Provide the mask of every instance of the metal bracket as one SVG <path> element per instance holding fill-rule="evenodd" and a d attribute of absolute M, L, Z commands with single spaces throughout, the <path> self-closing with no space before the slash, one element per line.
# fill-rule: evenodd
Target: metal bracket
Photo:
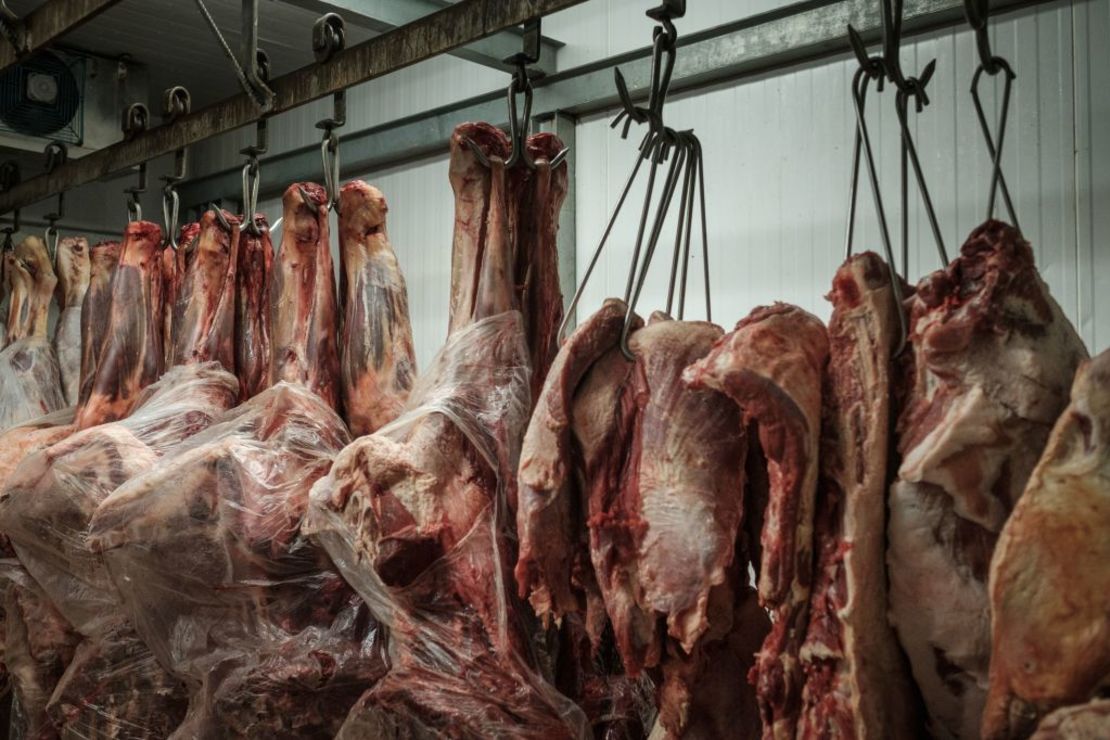
<path fill-rule="evenodd" d="M 133 103 L 124 108 L 121 124 L 121 129 L 125 140 L 130 140 L 139 134 L 147 130 L 150 119 L 149 109 L 143 103 Z"/>
<path fill-rule="evenodd" d="M 262 111 L 267 111 L 272 108 L 275 95 L 268 85 L 269 71 L 269 63 L 268 58 L 258 45 L 258 14 L 259 0 L 243 0 L 242 13 L 242 27 L 241 63 L 248 87 L 247 93 L 251 94 Z"/>

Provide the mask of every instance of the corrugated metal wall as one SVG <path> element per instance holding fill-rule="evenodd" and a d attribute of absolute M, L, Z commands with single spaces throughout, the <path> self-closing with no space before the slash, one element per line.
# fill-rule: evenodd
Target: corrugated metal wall
<path fill-rule="evenodd" d="M 848 87 L 855 62 L 842 59 L 676 97 L 667 108 L 668 122 L 677 128 L 695 127 L 706 151 L 714 320 L 728 327 L 761 302 L 791 301 L 827 318 L 824 294 L 842 257 L 853 124 Z M 1023 229 L 1036 248 L 1038 263 L 1054 294 L 1094 351 L 1110 346 L 1110 68 L 1110 0 L 1078 0 L 1008 14 L 993 21 L 995 50 L 1010 60 L 1018 75 L 1005 150 L 1005 169 Z M 903 66 L 909 73 L 935 57 L 939 67 L 930 88 L 931 105 L 912 124 L 950 255 L 985 215 L 990 166 L 967 91 L 976 60 L 972 36 L 961 28 L 908 42 Z M 425 364 L 441 344 L 446 332 L 448 271 L 453 212 L 445 157 L 434 157 L 393 170 L 365 175 L 383 189 L 391 205 L 389 231 L 408 281 L 418 357 Z M 577 131 L 577 261 L 586 265 L 632 164 L 635 144 L 618 139 L 604 115 L 582 120 Z M 501 74 L 445 58 L 366 86 L 372 92 L 355 100 L 351 125 L 369 125 L 492 88 L 505 81 Z M 651 31 L 639 0 L 597 0 L 554 17 L 545 30 L 557 38 L 574 40 L 559 61 L 563 67 L 643 45 Z M 870 96 L 869 113 L 895 249 L 899 250 L 898 138 L 892 93 Z M 605 296 L 623 293 L 637 217 L 632 208 L 622 217 L 583 300 L 582 311 L 593 311 Z M 928 226 L 911 185 L 911 279 L 939 266 Z M 312 121 L 327 114 L 325 105 L 274 127 L 280 144 L 299 145 L 315 140 Z M 679 32 L 707 26 L 736 14 L 732 3 L 694 3 Z M 861 184 L 857 249 L 880 248 L 870 191 Z M 663 307 L 669 253 L 661 252 L 639 305 L 644 312 Z M 237 157 L 240 141 L 213 144 L 208 156 L 224 165 Z M 702 286 L 691 283 L 690 319 L 702 316 Z M 701 255 L 693 254 L 690 276 L 701 275 Z M 983 85 L 989 104 L 997 105 L 990 84 Z M 276 218 L 278 207 L 272 200 L 263 207 Z M 779 3 L 766 0 L 753 13 Z"/>
<path fill-rule="evenodd" d="M 706 151 L 712 297 L 715 321 L 729 326 L 757 305 L 777 300 L 794 302 L 826 318 L 829 310 L 822 297 L 843 254 L 849 172 L 854 116 L 848 91 L 855 60 L 840 60 L 674 99 L 666 110 L 667 122 L 676 128 L 695 127 Z M 1110 125 L 1110 0 L 1044 6 L 995 19 L 993 34 L 995 51 L 1010 60 L 1017 74 L 1003 165 L 1023 230 L 1035 246 L 1038 263 L 1053 292 L 1092 350 L 1110 347 Z M 936 57 L 938 68 L 929 92 L 932 104 L 911 123 L 950 256 L 985 215 L 990 165 L 968 92 L 976 58 L 972 34 L 953 30 L 914 41 L 903 57 L 907 74 Z M 577 233 L 579 266 L 587 263 L 633 162 L 635 142 L 621 141 L 608 126 L 608 115 L 581 121 L 577 133 L 578 192 Z M 899 139 L 892 92 L 870 96 L 868 112 L 895 249 L 899 251 Z M 630 212 L 622 216 L 582 302 L 587 311 L 607 296 L 623 294 L 638 214 Z M 911 184 L 911 280 L 940 265 L 928 223 Z M 640 305 L 642 313 L 664 306 L 670 254 L 662 254 L 649 277 Z M 881 248 L 869 189 L 865 182 L 861 191 L 856 249 Z M 692 285 L 694 317 L 702 316 L 701 284 Z M 701 255 L 694 252 L 690 275 L 701 276 Z M 987 102 L 996 102 L 986 81 Z"/>

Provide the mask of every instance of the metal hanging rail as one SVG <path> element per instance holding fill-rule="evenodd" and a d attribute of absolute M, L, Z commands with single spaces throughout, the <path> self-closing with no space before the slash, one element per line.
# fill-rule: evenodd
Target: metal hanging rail
<path fill-rule="evenodd" d="M 23 57 L 49 45 L 58 38 L 73 30 L 121 0 L 49 0 L 16 22 L 7 17 L 2 21 L 12 33 L 10 38 L 0 39 L 0 71 L 17 62 Z M 18 41 L 18 45 L 12 44 L 12 40 Z"/>
<path fill-rule="evenodd" d="M 267 115 L 277 114 L 444 53 L 532 19 L 580 4 L 586 0 L 462 0 L 440 11 L 338 53 L 327 62 L 306 67 L 270 81 L 275 97 Z M 251 96 L 242 93 L 106 148 L 60 166 L 54 172 L 24 181 L 0 195 L 0 215 L 81 185 L 93 182 L 211 137 L 257 122 L 261 112 Z"/>
<path fill-rule="evenodd" d="M 672 75 L 671 92 L 676 93 L 793 66 L 849 52 L 845 29 L 851 23 L 868 43 L 881 39 L 880 4 L 874 0 L 803 0 L 781 8 L 683 36 L 679 43 L 681 52 Z M 370 128 L 349 131 L 343 138 L 344 176 L 392 166 L 436 152 L 445 152 L 454 127 L 464 121 L 483 120 L 500 126 L 508 122 L 501 88 L 466 100 Z M 650 83 L 652 48 L 646 47 L 536 79 L 532 119 L 542 121 L 554 116 L 578 116 L 597 113 L 620 103 L 613 82 L 613 68 L 621 67 L 632 96 L 646 98 Z M 263 162 L 265 173 L 261 183 L 262 197 L 270 197 L 292 182 L 306 177 L 318 169 L 319 155 L 314 145 L 269 155 Z M 905 0 L 903 33 L 907 36 L 964 23 L 963 0 Z M 191 205 L 213 197 L 232 197 L 239 189 L 239 169 L 233 167 L 193 177 L 181 187 L 182 201 Z M 997 13 L 1060 0 L 992 0 L 992 13 Z"/>

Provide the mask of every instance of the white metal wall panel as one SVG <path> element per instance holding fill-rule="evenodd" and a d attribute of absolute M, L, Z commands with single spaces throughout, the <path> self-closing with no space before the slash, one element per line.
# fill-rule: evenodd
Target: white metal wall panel
<path fill-rule="evenodd" d="M 696 128 L 706 152 L 714 319 L 727 327 L 758 305 L 778 300 L 792 301 L 827 319 L 828 307 L 822 298 L 842 257 L 854 116 L 848 92 L 855 61 L 845 59 L 675 98 L 666 111 L 670 126 Z M 1035 246 L 1038 263 L 1054 294 L 1093 351 L 1110 346 L 1110 126 L 1110 0 L 1090 0 L 1042 7 L 994 19 L 995 50 L 1010 60 L 1017 74 L 1003 164 L 1023 231 Z M 930 88 L 931 105 L 911 122 L 950 257 L 966 236 L 985 216 L 990 167 L 968 91 L 977 59 L 971 34 L 960 28 L 909 43 L 903 60 L 907 74 L 919 70 L 932 57 L 939 67 Z M 578 127 L 578 265 L 587 264 L 634 158 L 634 143 L 621 141 L 608 125 L 609 116 L 586 119 Z M 892 92 L 869 96 L 868 111 L 892 238 L 900 256 L 899 140 Z M 636 196 L 621 218 L 582 302 L 585 312 L 595 309 L 606 295 L 622 295 L 636 229 Z M 910 278 L 915 280 L 940 265 L 929 227 L 911 182 L 910 227 Z M 639 304 L 642 312 L 664 307 L 671 242 L 665 238 Z M 869 187 L 861 183 L 856 249 L 881 248 Z M 997 81 L 983 81 L 987 106 L 998 106 Z M 700 286 L 692 283 L 693 318 L 702 315 Z M 691 276 L 701 275 L 701 255 L 692 255 Z"/>

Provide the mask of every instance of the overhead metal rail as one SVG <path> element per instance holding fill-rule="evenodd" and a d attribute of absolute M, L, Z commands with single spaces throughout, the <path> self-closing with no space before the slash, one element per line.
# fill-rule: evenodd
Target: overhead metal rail
<path fill-rule="evenodd" d="M 5 27 L 4 39 L 0 39 L 0 72 L 28 55 L 47 46 L 60 37 L 80 26 L 100 13 L 121 1 L 119 0 L 49 0 L 17 21 L 4 17 L 0 21 Z"/>
<path fill-rule="evenodd" d="M 312 65 L 270 81 L 274 102 L 265 115 L 277 114 L 447 52 L 533 19 L 585 2 L 581 0 L 462 0 L 441 10 L 338 53 L 325 63 Z M 5 214 L 70 189 L 118 173 L 203 140 L 256 122 L 262 116 L 253 98 L 243 93 L 138 134 L 134 137 L 58 167 L 55 171 L 25 181 L 0 194 L 0 214 Z"/>
<path fill-rule="evenodd" d="M 881 29 L 880 3 L 875 0 L 808 0 L 679 38 L 680 51 L 671 82 L 671 94 L 850 52 L 846 28 L 851 23 L 869 44 L 879 40 Z M 455 125 L 465 121 L 480 120 L 500 125 L 508 123 L 503 89 L 343 136 L 344 174 L 362 173 L 393 166 L 446 149 Z M 551 75 L 534 82 L 533 119 L 543 119 L 557 114 L 582 116 L 604 110 L 619 103 L 612 70 L 619 65 L 632 95 L 645 98 L 650 84 L 651 47 L 647 47 Z M 265 174 L 260 187 L 264 198 L 277 194 L 288 184 L 319 170 L 319 156 L 315 146 L 306 146 L 263 159 Z M 963 0 L 905 0 L 903 35 L 918 34 L 964 23 Z M 239 169 L 231 168 L 191 179 L 179 189 L 183 202 L 192 204 L 219 197 L 234 198 L 239 191 Z M 991 12 L 998 13 L 1060 0 L 993 0 Z"/>
<path fill-rule="evenodd" d="M 441 0 L 281 0 L 297 7 L 310 10 L 320 15 L 330 12 L 339 13 L 348 24 L 380 33 L 387 32 L 442 9 L 450 4 Z M 520 49 L 522 33 L 514 27 L 449 52 L 453 56 L 496 69 L 507 70 L 512 68 L 503 61 Z M 564 44 L 549 38 L 542 38 L 540 60 L 532 67 L 546 75 L 553 72 L 556 53 Z"/>

